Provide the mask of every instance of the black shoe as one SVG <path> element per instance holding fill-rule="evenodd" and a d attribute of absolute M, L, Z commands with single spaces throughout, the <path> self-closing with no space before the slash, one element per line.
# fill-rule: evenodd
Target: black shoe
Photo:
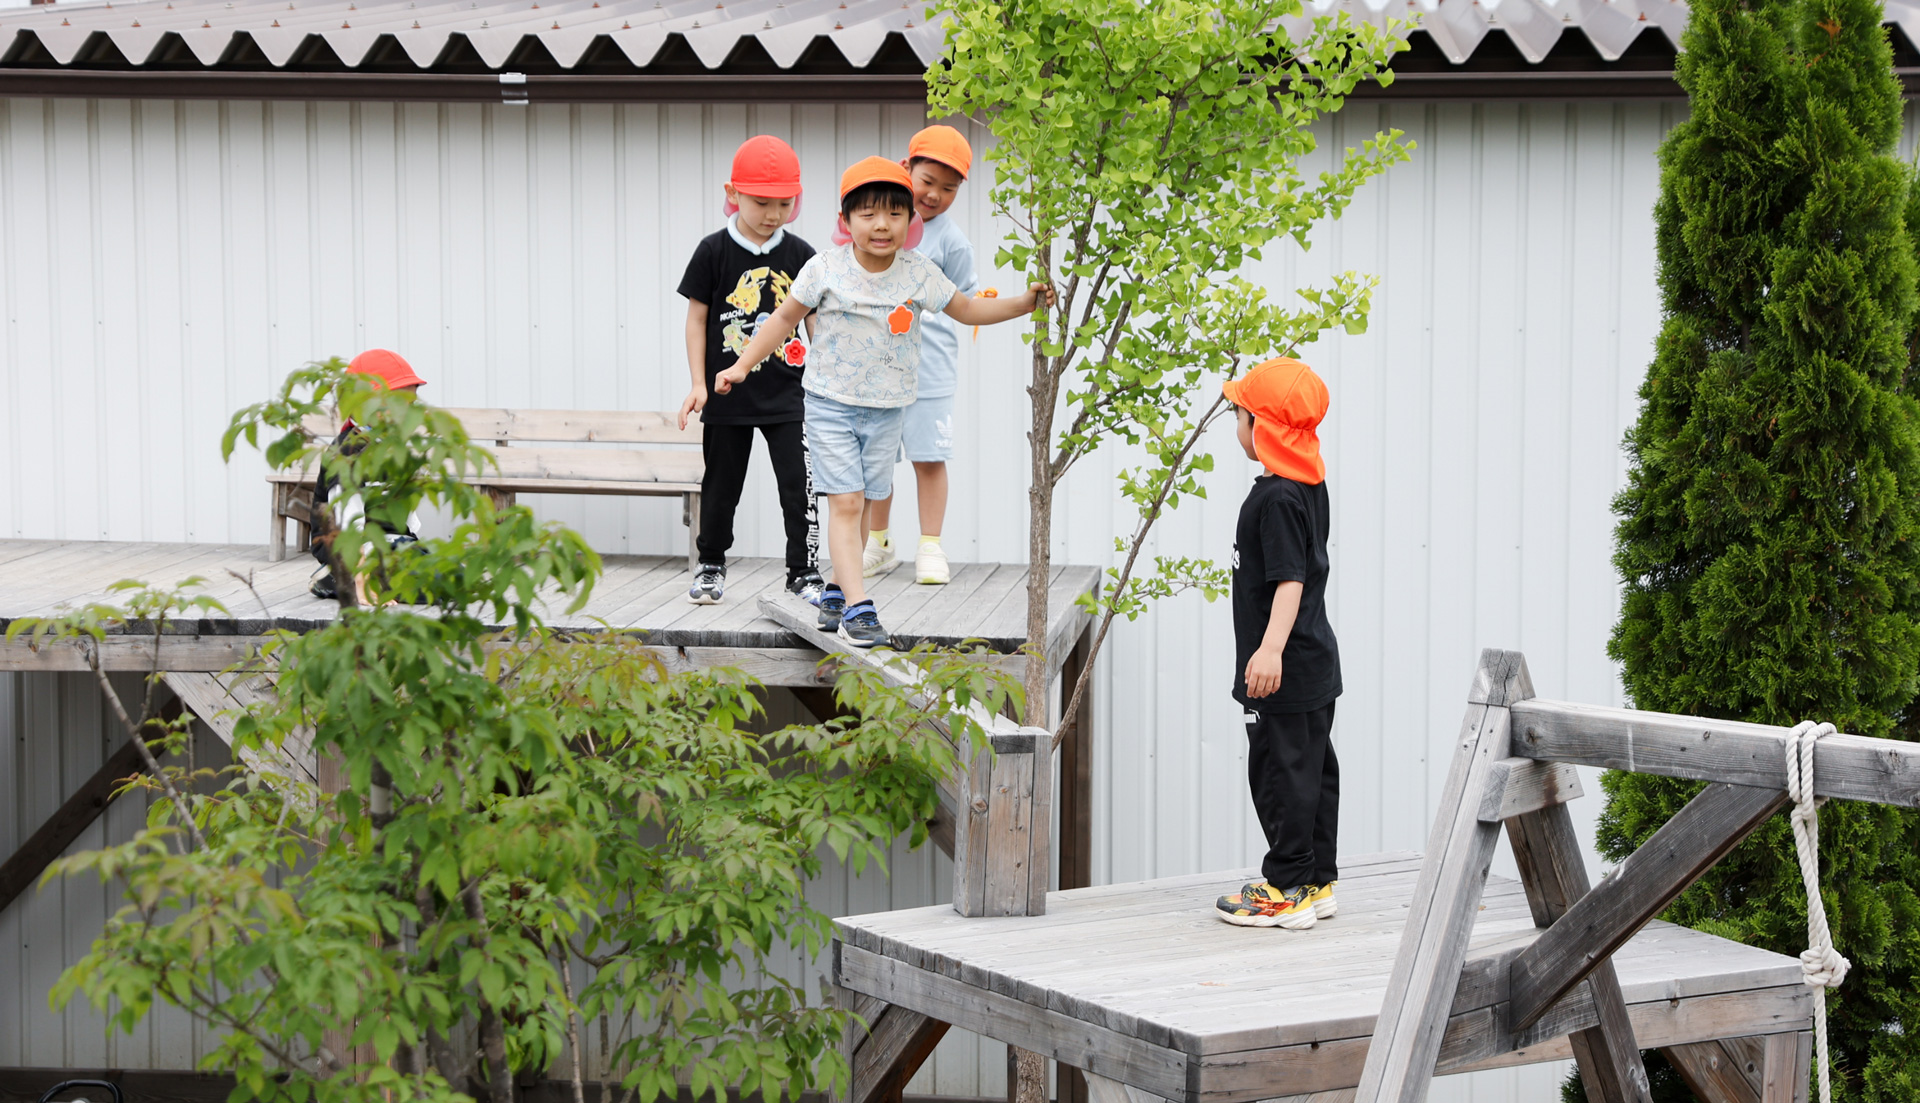
<path fill-rule="evenodd" d="M 869 648 L 889 641 L 889 635 L 881 624 L 875 607 L 871 601 L 862 601 L 846 610 L 838 630 L 839 637 L 856 647 Z"/>
<path fill-rule="evenodd" d="M 818 606 L 825 587 L 825 583 L 818 571 L 810 569 L 789 577 L 787 584 L 788 592 L 800 597 L 811 605 Z"/>
<path fill-rule="evenodd" d="M 723 599 L 726 568 L 724 564 L 706 563 L 702 562 L 699 567 L 696 577 L 688 593 L 688 599 L 690 603 L 702 605 L 718 604 Z"/>
<path fill-rule="evenodd" d="M 824 588 L 818 604 L 817 626 L 820 631 L 829 632 L 836 631 L 841 623 L 846 606 L 844 594 L 837 586 L 828 585 Z"/>

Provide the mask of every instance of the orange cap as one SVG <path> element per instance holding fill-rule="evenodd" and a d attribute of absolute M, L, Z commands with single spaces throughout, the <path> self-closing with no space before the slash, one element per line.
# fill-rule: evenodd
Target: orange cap
<path fill-rule="evenodd" d="M 963 179 L 969 176 L 972 154 L 970 145 L 960 131 L 948 125 L 933 125 L 920 130 L 909 140 L 908 159 L 924 158 L 941 163 L 957 171 Z"/>
<path fill-rule="evenodd" d="M 417 375 L 406 360 L 396 353 L 383 349 L 370 349 L 356 356 L 349 365 L 351 372 L 371 375 L 380 378 L 388 388 L 396 390 L 402 387 L 424 385 L 425 381 Z"/>
<path fill-rule="evenodd" d="M 759 135 L 749 139 L 739 147 L 733 160 L 729 184 L 741 193 L 763 198 L 786 198 L 799 195 L 802 189 L 800 164 L 796 152 L 781 139 L 768 135 Z"/>
<path fill-rule="evenodd" d="M 912 192 L 912 180 L 906 169 L 899 163 L 875 156 L 864 159 L 850 167 L 843 173 L 840 185 L 840 196 L 843 200 L 852 191 L 865 184 L 877 182 L 888 182 L 895 183 Z"/>
<path fill-rule="evenodd" d="M 1325 383 L 1306 364 L 1283 356 L 1262 362 L 1240 377 L 1223 383 L 1223 392 L 1229 401 L 1254 415 L 1254 451 L 1265 468 L 1272 473 L 1310 485 L 1324 482 L 1325 470 L 1316 429 L 1329 409 L 1330 397 Z"/>

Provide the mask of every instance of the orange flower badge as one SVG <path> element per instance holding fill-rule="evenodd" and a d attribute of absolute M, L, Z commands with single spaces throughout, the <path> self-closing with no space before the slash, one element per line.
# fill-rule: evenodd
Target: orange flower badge
<path fill-rule="evenodd" d="M 797 337 L 789 340 L 782 349 L 783 358 L 788 365 L 795 366 L 804 366 L 808 347 Z"/>
<path fill-rule="evenodd" d="M 913 312 L 908 305 L 903 304 L 896 307 L 888 316 L 888 321 L 891 333 L 895 335 L 905 335 L 910 332 L 914 317 Z"/>

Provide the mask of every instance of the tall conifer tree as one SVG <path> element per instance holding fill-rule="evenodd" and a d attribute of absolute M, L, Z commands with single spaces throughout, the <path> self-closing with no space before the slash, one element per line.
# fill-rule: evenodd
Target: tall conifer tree
<path fill-rule="evenodd" d="M 1894 157 L 1902 106 L 1879 4 L 1871 0 L 1694 0 L 1677 71 L 1692 108 L 1662 146 L 1656 241 L 1665 319 L 1627 444 L 1633 468 L 1619 499 L 1616 564 L 1625 582 L 1624 610 L 1610 645 L 1636 707 L 1780 724 L 1821 718 L 1860 735 L 1903 735 L 1920 668 L 1920 431 L 1912 389 L 1916 256 L 1907 228 L 1908 173 Z M 1829 997 L 1837 1098 L 1862 1103 L 1906 1103 L 1920 1096 L 1920 815 L 1875 805 L 1833 803 L 1820 816 L 1824 895 L 1839 947 L 1855 964 L 1843 987 Z M 1668 919 L 1788 954 L 1804 949 L 1806 906 L 1786 815 L 1777 815 L 1673 906 Z M 1622 859 L 1688 800 L 1699 785 L 1629 773 L 1608 776 L 1599 844 L 1608 858 Z"/>

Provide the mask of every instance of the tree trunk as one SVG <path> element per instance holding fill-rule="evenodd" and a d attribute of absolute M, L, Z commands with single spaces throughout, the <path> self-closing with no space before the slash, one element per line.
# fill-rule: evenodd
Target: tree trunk
<path fill-rule="evenodd" d="M 1048 594 L 1051 572 L 1051 520 L 1054 490 L 1051 465 L 1052 426 L 1055 398 L 1049 367 L 1040 341 L 1036 339 L 1033 354 L 1033 419 L 1030 440 L 1031 462 L 1029 552 L 1026 637 L 1031 648 L 1025 670 L 1023 723 L 1042 728 L 1048 723 L 1048 657 L 1044 655 L 1048 623 Z"/>

